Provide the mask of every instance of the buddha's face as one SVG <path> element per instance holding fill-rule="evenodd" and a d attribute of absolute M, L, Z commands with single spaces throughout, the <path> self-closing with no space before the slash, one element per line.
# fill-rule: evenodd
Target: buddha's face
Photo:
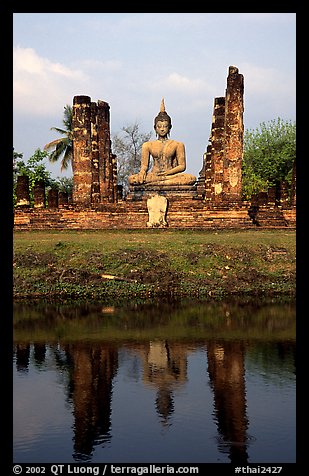
<path fill-rule="evenodd" d="M 169 134 L 170 128 L 170 123 L 167 121 L 157 121 L 155 128 L 155 130 L 158 136 L 161 137 L 165 137 Z"/>

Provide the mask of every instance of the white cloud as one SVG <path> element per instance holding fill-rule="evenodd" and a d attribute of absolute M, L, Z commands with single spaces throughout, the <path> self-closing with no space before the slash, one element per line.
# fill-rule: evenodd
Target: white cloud
<path fill-rule="evenodd" d="M 90 69 L 94 69 L 96 71 L 102 71 L 106 73 L 111 73 L 120 71 L 122 68 L 122 62 L 118 60 L 108 60 L 104 61 L 89 59 L 79 62 L 79 66 L 86 70 Z"/>
<path fill-rule="evenodd" d="M 287 94 L 295 94 L 296 84 L 296 79 L 295 70 L 292 75 L 287 72 L 283 76 L 281 71 L 274 68 L 268 68 L 255 65 L 249 63 L 245 63 L 240 66 L 241 73 L 244 74 L 245 82 L 245 91 L 252 94 L 264 95 L 268 97 L 273 95 L 277 96 Z"/>
<path fill-rule="evenodd" d="M 52 114 L 59 109 L 59 104 L 63 105 L 68 102 L 67 98 L 72 96 L 72 88 L 76 88 L 81 84 L 86 84 L 87 76 L 79 69 L 72 69 L 67 66 L 57 62 L 53 62 L 48 59 L 39 56 L 33 48 L 14 47 L 13 66 L 13 76 L 14 110 L 15 113 L 25 113 L 44 116 Z"/>
<path fill-rule="evenodd" d="M 214 87 L 203 80 L 199 78 L 190 78 L 186 76 L 180 74 L 176 72 L 173 72 L 163 78 L 159 78 L 148 85 L 150 89 L 163 91 L 164 90 L 171 92 L 184 93 L 192 95 L 204 93 L 209 94 L 214 94 Z"/>
<path fill-rule="evenodd" d="M 277 24 L 282 22 L 283 23 L 292 22 L 290 21 L 295 21 L 296 15 L 296 13 L 239 13 L 240 18 L 244 19 L 246 21 L 250 20 L 254 22 L 260 22 L 265 25 L 265 22 L 273 22 Z"/>

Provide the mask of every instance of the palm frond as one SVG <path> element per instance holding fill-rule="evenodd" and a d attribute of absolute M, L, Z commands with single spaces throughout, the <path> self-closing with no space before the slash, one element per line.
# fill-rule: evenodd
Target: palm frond
<path fill-rule="evenodd" d="M 48 143 L 44 146 L 44 151 L 50 151 L 48 158 L 50 162 L 57 162 L 62 156 L 61 167 L 61 171 L 67 169 L 69 164 L 73 159 L 73 133 L 72 129 L 73 113 L 73 108 L 67 104 L 64 108 L 64 115 L 63 122 L 65 129 L 57 127 L 52 127 L 50 128 L 63 136 Z"/>
<path fill-rule="evenodd" d="M 73 149 L 71 148 L 72 149 L 67 148 L 64 154 L 64 156 L 61 163 L 61 171 L 66 170 L 68 167 L 71 162 L 72 164 L 73 154 Z"/>
<path fill-rule="evenodd" d="M 61 139 L 58 139 L 54 140 L 48 143 L 44 146 L 44 150 L 47 151 L 51 149 L 52 148 L 56 147 L 59 142 L 63 140 Z"/>
<path fill-rule="evenodd" d="M 55 127 L 51 127 L 50 130 L 54 130 L 58 132 L 58 133 L 62 135 L 66 135 L 68 132 L 69 131 L 65 130 Z"/>

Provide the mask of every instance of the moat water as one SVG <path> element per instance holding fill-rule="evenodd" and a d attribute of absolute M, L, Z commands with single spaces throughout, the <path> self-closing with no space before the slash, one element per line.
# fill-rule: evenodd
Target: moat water
<path fill-rule="evenodd" d="M 15 463 L 236 463 L 294 463 L 296 459 L 296 435 L 295 302 L 263 302 L 201 303 L 197 302 L 167 303 L 88 304 L 14 303 L 13 391 L 13 455 Z"/>

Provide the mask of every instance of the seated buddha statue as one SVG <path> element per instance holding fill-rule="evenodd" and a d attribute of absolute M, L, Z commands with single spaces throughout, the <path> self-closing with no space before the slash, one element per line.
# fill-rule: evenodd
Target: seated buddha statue
<path fill-rule="evenodd" d="M 197 181 L 195 176 L 184 172 L 186 168 L 186 156 L 184 143 L 169 139 L 169 136 L 172 125 L 170 116 L 165 111 L 164 99 L 162 99 L 159 113 L 154 120 L 154 128 L 156 133 L 157 139 L 143 143 L 142 147 L 140 171 L 136 174 L 129 176 L 128 180 L 130 185 L 160 185 L 167 186 L 172 185 L 186 185 L 191 186 Z M 150 156 L 153 158 L 153 166 L 149 171 Z"/>

